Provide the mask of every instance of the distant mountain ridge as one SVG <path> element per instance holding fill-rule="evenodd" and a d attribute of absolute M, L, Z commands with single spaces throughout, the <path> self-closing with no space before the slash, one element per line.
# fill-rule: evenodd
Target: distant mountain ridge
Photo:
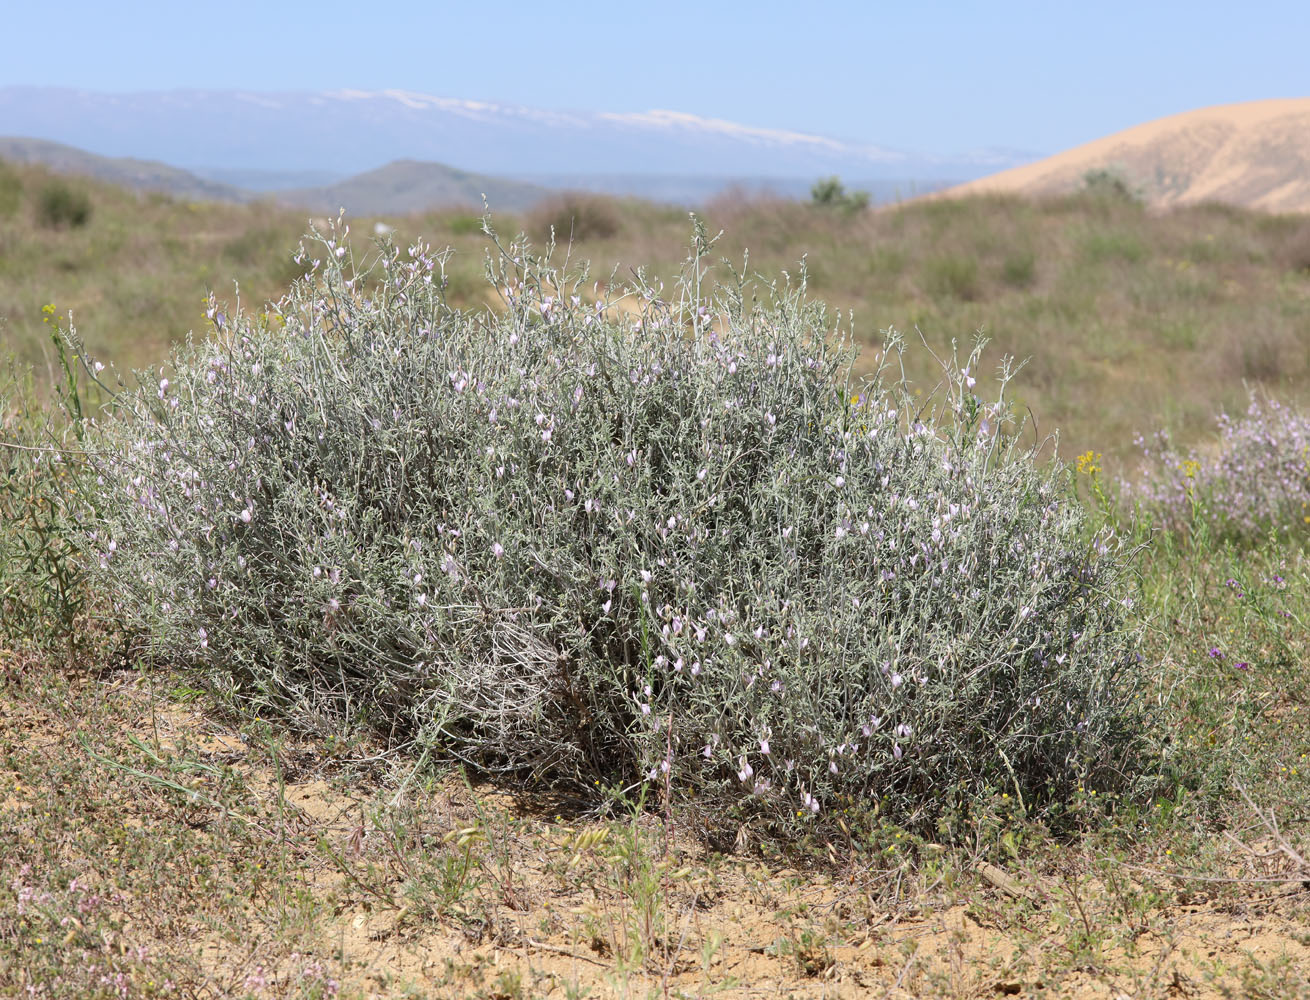
<path fill-rule="evenodd" d="M 459 207 L 481 210 L 484 193 L 490 206 L 501 211 L 523 211 L 547 197 L 552 192 L 537 185 L 467 172 L 440 164 L 399 161 L 325 186 L 271 191 L 251 191 L 197 176 L 191 172 L 154 161 L 106 157 L 51 141 L 18 137 L 0 137 L 0 161 L 42 165 L 58 173 L 83 176 L 141 191 L 161 193 L 187 200 L 243 203 L 265 198 L 320 214 L 333 214 L 343 207 L 352 215 L 407 214 L 436 208 Z"/>
<path fill-rule="evenodd" d="M 158 192 L 189 200 L 244 202 L 266 199 L 320 214 L 332 214 L 344 207 L 351 215 L 403 215 L 439 208 L 459 207 L 481 211 L 484 202 L 495 211 L 523 211 L 562 190 L 642 198 L 685 206 L 698 206 L 729 190 L 737 190 L 749 196 L 765 195 L 803 199 L 808 197 L 814 178 L 722 177 L 637 174 L 633 175 L 552 175 L 524 178 L 507 178 L 469 172 L 438 163 L 401 160 L 349 177 L 339 178 L 321 171 L 185 170 L 155 161 L 107 157 L 48 140 L 0 136 L 0 161 L 45 165 L 56 172 L 84 176 L 142 191 Z M 874 202 L 895 201 L 945 187 L 945 182 L 867 181 L 851 181 L 849 188 L 870 190 Z M 220 181 L 221 176 L 259 186 L 248 189 Z M 295 185 L 327 176 L 329 183 Z"/>
<path fill-rule="evenodd" d="M 1106 170 L 1119 176 L 1149 203 L 1161 207 L 1213 201 L 1278 212 L 1310 212 L 1310 101 L 1309 97 L 1268 100 L 1217 106 L 1187 112 L 1139 125 L 1045 159 L 958 186 L 944 193 L 949 196 L 991 192 L 1031 195 L 1056 194 L 1076 189 L 1090 171 Z"/>
<path fill-rule="evenodd" d="M 106 157 L 64 144 L 42 139 L 0 136 L 0 160 L 23 164 L 42 165 L 58 173 L 80 175 L 138 190 L 159 192 L 190 200 L 241 202 L 253 199 L 257 195 L 227 184 L 202 178 L 188 171 L 159 162 L 125 157 Z"/>
<path fill-rule="evenodd" d="M 916 153 L 785 129 L 763 128 L 675 111 L 615 112 L 564 112 L 486 101 L 464 100 L 404 91 L 256 92 L 187 90 L 113 93 L 46 87 L 0 87 L 0 133 L 32 135 L 116 155 L 133 155 L 197 168 L 357 173 L 397 159 L 460 164 L 463 169 L 501 176 L 560 174 L 697 174 L 710 176 L 811 178 L 833 174 L 860 180 L 892 180 L 906 184 L 969 179 L 1035 159 L 1033 154 L 997 149 L 943 156 Z"/>

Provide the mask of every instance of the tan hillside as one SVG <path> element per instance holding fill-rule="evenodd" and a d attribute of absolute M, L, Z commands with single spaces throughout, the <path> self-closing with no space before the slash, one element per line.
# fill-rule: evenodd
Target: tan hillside
<path fill-rule="evenodd" d="M 1076 189 L 1090 170 L 1110 170 L 1138 189 L 1150 204 L 1164 206 L 1210 202 L 1221 202 L 1277 212 L 1310 212 L 1310 97 L 1268 100 L 1218 106 L 1182 113 L 1137 126 L 1028 165 L 1008 170 L 950 189 L 948 195 L 994 192 L 1025 194 L 1057 194 Z"/>

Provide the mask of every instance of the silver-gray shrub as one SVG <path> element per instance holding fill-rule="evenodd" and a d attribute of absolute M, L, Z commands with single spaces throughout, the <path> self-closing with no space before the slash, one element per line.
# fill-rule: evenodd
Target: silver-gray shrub
<path fill-rule="evenodd" d="M 1107 789 L 1130 779 L 1144 746 L 1137 633 L 1126 625 L 1126 554 L 1112 536 L 1092 534 L 1058 474 L 999 431 L 1004 409 L 977 401 L 968 372 L 950 364 L 932 412 L 888 366 L 858 386 L 829 316 L 797 289 L 729 281 L 709 288 L 700 230 L 687 275 L 669 302 L 639 277 L 623 302 L 594 301 L 592 287 L 511 245 L 490 255 L 488 273 L 504 308 L 461 312 L 440 294 L 445 257 L 424 246 L 380 248 L 366 266 L 330 234 L 303 252 L 310 272 L 267 317 L 214 314 L 216 334 L 179 352 L 166 379 L 154 374 L 98 422 L 100 490 L 92 567 L 125 623 L 145 636 L 156 656 L 197 670 L 246 706 L 314 731 L 360 722 L 436 754 L 578 787 L 647 782 L 676 796 L 794 824 L 821 821 L 849 800 L 879 800 L 881 815 L 907 824 L 927 822 L 986 793 L 1017 792 L 1035 813 L 1067 798 L 1080 782 Z"/>
<path fill-rule="evenodd" d="M 1310 524 L 1310 419 L 1297 408 L 1252 390 L 1245 413 L 1234 416 L 1221 412 L 1216 419 L 1218 436 L 1200 449 L 1183 454 L 1163 430 L 1149 440 L 1138 438 L 1142 458 L 1136 479 L 1120 483 L 1121 498 L 1155 525 L 1183 535 L 1202 527 L 1211 538 L 1250 543 L 1272 535 L 1296 534 Z"/>

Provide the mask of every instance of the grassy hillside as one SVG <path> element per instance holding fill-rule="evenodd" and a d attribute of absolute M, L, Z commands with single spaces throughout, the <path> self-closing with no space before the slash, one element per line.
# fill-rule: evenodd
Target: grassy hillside
<path fill-rule="evenodd" d="M 126 367 L 141 366 L 165 358 L 170 342 L 184 337 L 203 317 L 201 302 L 209 288 L 231 298 L 236 278 L 246 301 L 262 301 L 278 294 L 293 275 L 290 251 L 304 226 L 304 215 L 268 206 L 188 202 L 81 179 L 61 178 L 41 168 L 0 164 L 0 353 L 15 355 L 23 363 L 42 367 L 48 355 L 49 328 L 41 323 L 43 305 L 53 304 L 61 318 L 70 313 L 92 348 Z M 62 192 L 73 199 L 84 198 L 90 213 L 83 223 L 49 217 L 47 205 Z"/>
<path fill-rule="evenodd" d="M 751 269 L 773 276 L 806 258 L 811 290 L 835 307 L 854 310 L 856 335 L 872 344 L 889 325 L 913 335 L 916 327 L 935 349 L 982 331 L 993 339 L 992 362 L 1005 352 L 1030 361 L 1016 385 L 1043 433 L 1060 427 L 1064 455 L 1092 447 L 1111 456 L 1131 454 L 1134 433 L 1168 423 L 1185 440 L 1208 432 L 1215 409 L 1243 405 L 1246 384 L 1263 385 L 1290 399 L 1310 388 L 1310 219 L 1202 205 L 1159 214 L 1115 196 L 1082 195 L 1042 201 L 995 197 L 919 203 L 853 215 L 792 202 L 724 199 L 707 207 L 709 226 L 726 230 L 717 251 L 738 263 L 748 246 Z M 305 212 L 271 207 L 188 203 L 89 182 L 57 181 L 39 168 L 6 167 L 0 177 L 0 341 L 26 363 L 41 365 L 49 329 L 41 323 L 41 306 L 53 302 L 61 315 L 70 310 L 91 347 L 127 367 L 162 360 L 169 343 L 202 326 L 200 302 L 209 289 L 230 301 L 237 280 L 247 304 L 276 295 L 297 272 L 289 256 L 307 222 Z M 597 276 L 650 261 L 669 279 L 684 256 L 689 229 L 685 211 L 641 202 L 560 195 L 527 215 L 497 215 L 497 227 L 544 240 L 551 224 L 575 239 L 574 258 L 591 259 Z M 456 301 L 484 302 L 481 272 L 485 241 L 473 214 L 449 211 L 385 220 L 402 240 L 417 236 L 456 247 L 449 292 Z M 42 203 L 52 183 L 64 183 L 87 195 L 92 212 L 83 226 L 42 223 Z M 354 224 L 355 234 L 373 234 L 375 219 L 363 217 Z M 910 366 L 928 373 L 925 351 L 916 351 Z"/>

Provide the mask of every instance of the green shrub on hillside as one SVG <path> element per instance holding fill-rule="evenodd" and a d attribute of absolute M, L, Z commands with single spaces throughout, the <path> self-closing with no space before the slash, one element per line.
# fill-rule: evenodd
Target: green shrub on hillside
<path fill-rule="evenodd" d="M 851 212 L 862 210 L 868 207 L 870 200 L 869 192 L 862 190 L 847 192 L 837 175 L 817 181 L 811 188 L 811 203 L 819 207 L 840 209 Z"/>
<path fill-rule="evenodd" d="M 1006 413 L 974 398 L 969 370 L 947 366 L 948 390 L 932 412 L 885 371 L 852 388 L 849 350 L 831 345 L 829 315 L 796 289 L 701 288 L 707 244 L 703 235 L 674 302 L 639 283 L 624 309 L 583 301 L 583 275 L 563 275 L 519 244 L 502 251 L 492 274 L 505 313 L 454 311 L 439 294 L 445 257 L 422 245 L 382 250 L 359 271 L 333 236 L 303 252 L 314 276 L 293 288 L 272 328 L 215 312 L 216 337 L 179 353 L 168 378 L 149 376 L 98 425 L 98 521 L 89 537 L 99 587 L 160 658 L 195 665 L 220 691 L 304 730 L 361 721 L 444 755 L 595 792 L 595 783 L 650 783 L 679 799 L 739 808 L 785 826 L 826 820 L 842 802 L 879 803 L 880 815 L 921 829 L 995 791 L 1017 792 L 1034 815 L 1058 809 L 1079 787 L 1120 788 L 1132 778 L 1144 746 L 1136 633 L 1126 625 L 1125 556 L 1112 537 L 1090 535 L 1056 468 L 1041 467 L 1001 428 Z"/>
<path fill-rule="evenodd" d="M 1121 174 L 1113 170 L 1101 168 L 1087 171 L 1083 176 L 1081 188 L 1082 192 L 1093 196 L 1114 200 L 1141 202 L 1142 196 Z"/>
<path fill-rule="evenodd" d="M 49 228 L 75 228 L 84 226 L 89 222 L 92 212 L 92 205 L 89 197 L 84 191 L 78 190 L 61 180 L 52 180 L 43 186 L 38 195 L 37 206 L 37 217 L 40 224 Z"/>
<path fill-rule="evenodd" d="M 1036 255 L 1030 250 L 1021 250 L 1007 255 L 1004 259 L 1002 266 L 1002 277 L 1006 284 L 1015 288 L 1022 289 L 1030 287 L 1036 279 Z"/>
<path fill-rule="evenodd" d="M 982 289 L 977 262 L 975 258 L 958 254 L 946 253 L 929 258 L 925 263 L 925 289 L 934 298 L 948 297 L 964 301 L 973 301 L 981 297 Z"/>
<path fill-rule="evenodd" d="M 548 199 L 534 210 L 531 217 L 532 230 L 540 234 L 543 240 L 553 239 L 563 243 L 610 238 L 619 232 L 622 220 L 613 200 L 605 197 L 574 192 L 567 192 Z"/>

